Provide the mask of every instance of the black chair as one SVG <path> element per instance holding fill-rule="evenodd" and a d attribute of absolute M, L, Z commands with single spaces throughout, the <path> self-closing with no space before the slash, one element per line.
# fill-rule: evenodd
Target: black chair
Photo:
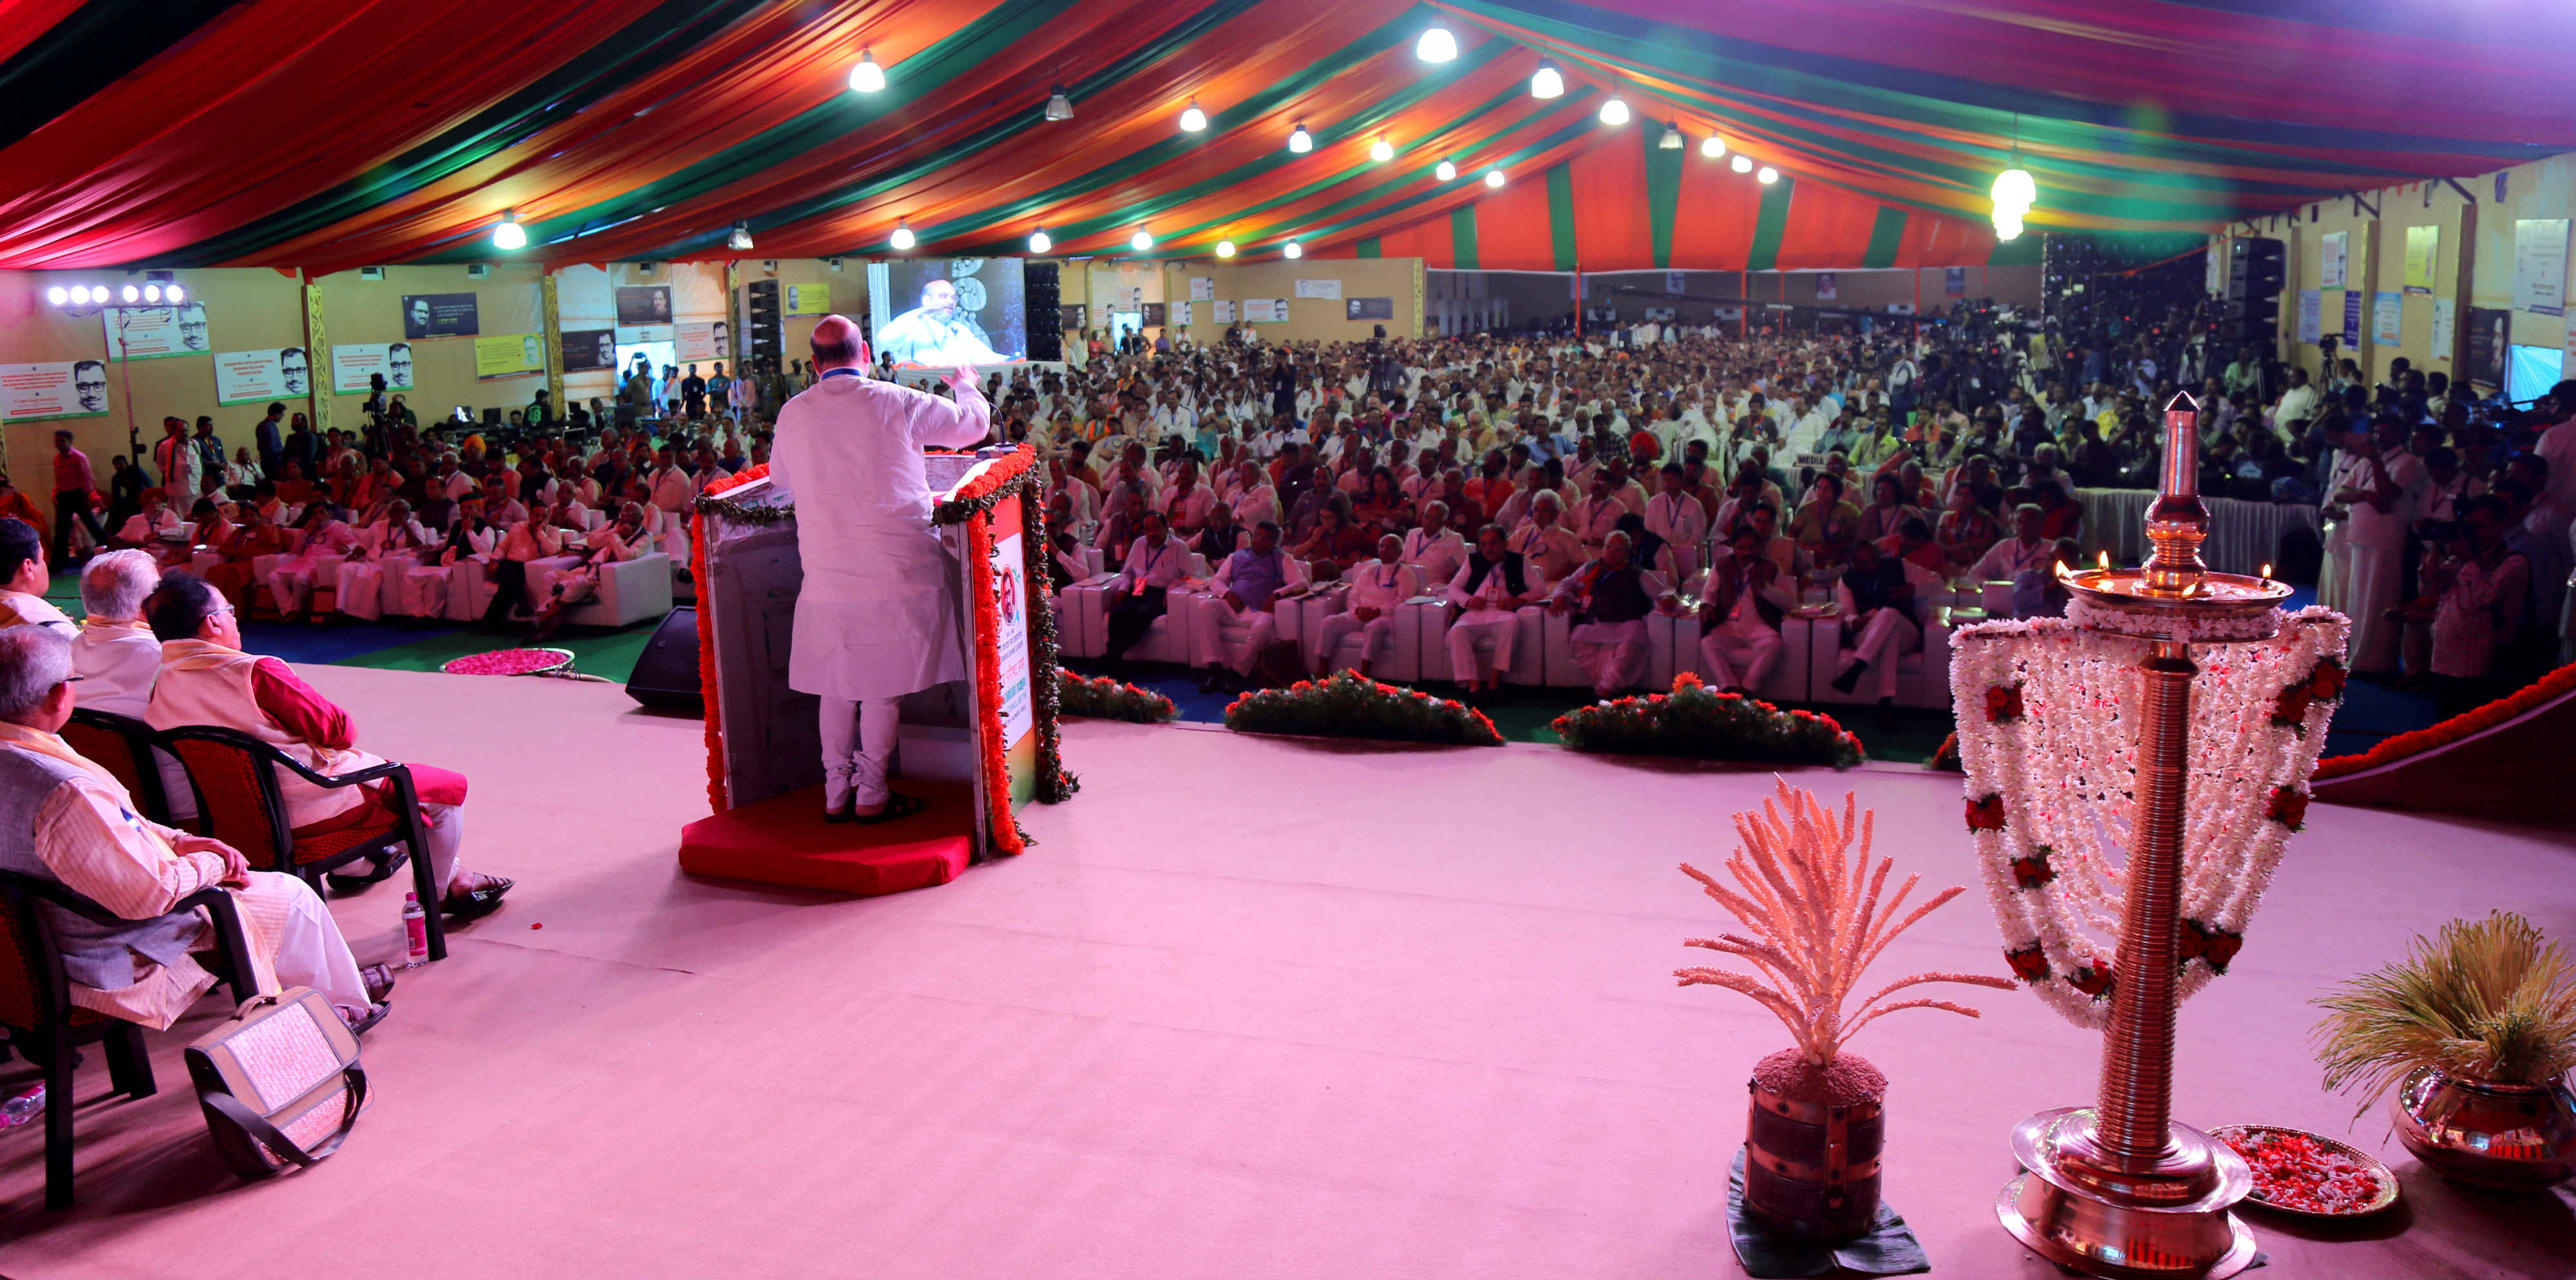
<path fill-rule="evenodd" d="M 240 850 L 256 869 L 288 872 L 306 880 L 320 893 L 322 875 L 361 860 L 385 862 L 408 851 L 418 898 L 425 909 L 429 959 L 440 960 L 448 955 L 439 907 L 443 887 L 435 884 L 415 785 L 407 766 L 393 761 L 336 777 L 311 770 L 272 744 L 235 730 L 209 726 L 180 726 L 162 733 L 162 741 L 183 763 L 191 779 L 205 833 Z M 387 817 L 299 839 L 289 824 L 277 771 L 288 770 L 310 783 L 325 788 L 349 787 L 382 780 L 394 785 Z"/>
<path fill-rule="evenodd" d="M 113 1090 L 135 1099 L 151 1096 L 157 1088 L 139 1025 L 73 1004 L 53 931 L 41 906 L 47 905 L 107 925 L 131 924 L 57 882 L 0 871 L 0 1026 L 11 1045 L 43 1070 L 46 1093 L 46 1206 L 52 1210 L 68 1209 L 73 1203 L 74 1070 L 79 1061 L 78 1046 L 96 1043 L 104 1048 Z M 240 1001 L 253 995 L 251 954 L 234 902 L 221 888 L 207 887 L 178 902 L 177 910 L 204 909 L 215 927 L 218 946 L 209 967 Z"/>
<path fill-rule="evenodd" d="M 59 735 L 80 755 L 100 765 L 124 785 L 144 817 L 166 826 L 177 826 L 171 817 L 167 794 L 154 751 L 162 745 L 159 734 L 143 721 L 90 709 L 76 709 Z"/>

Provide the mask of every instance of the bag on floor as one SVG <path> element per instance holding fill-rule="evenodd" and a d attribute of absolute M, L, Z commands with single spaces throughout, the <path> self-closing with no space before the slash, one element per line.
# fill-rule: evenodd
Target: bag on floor
<path fill-rule="evenodd" d="M 191 1043 L 184 1055 L 215 1145 L 226 1165 L 244 1179 L 266 1179 L 290 1166 L 310 1166 L 335 1151 L 350 1133 L 364 1104 L 367 1087 L 356 1038 L 324 994 L 306 986 L 245 1001 L 232 1018 Z"/>

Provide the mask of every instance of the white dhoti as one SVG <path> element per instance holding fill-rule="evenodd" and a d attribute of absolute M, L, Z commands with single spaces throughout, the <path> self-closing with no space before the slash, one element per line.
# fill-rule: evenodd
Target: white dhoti
<path fill-rule="evenodd" d="M 1277 639 L 1276 615 L 1267 609 L 1237 608 L 1219 596 L 1202 601 L 1202 615 L 1192 629 L 1192 665 L 1205 668 L 1223 661 L 1240 676 L 1249 676 L 1262 650 Z M 1224 633 L 1226 627 L 1240 624 L 1248 629 L 1248 640 L 1237 657 L 1227 655 Z"/>
<path fill-rule="evenodd" d="M 1883 607 L 1874 611 L 1860 629 L 1854 644 L 1854 662 L 1868 663 L 1875 679 L 1877 697 L 1892 699 L 1898 690 L 1898 663 L 1901 655 L 1920 644 L 1920 629 L 1901 608 Z"/>
<path fill-rule="evenodd" d="M 426 827 L 427 853 L 434 879 L 444 893 L 450 888 L 460 869 L 463 815 L 462 806 L 424 802 L 420 805 Z"/>
<path fill-rule="evenodd" d="M 344 561 L 336 575 L 337 611 L 350 617 L 371 621 L 380 619 L 390 606 L 397 612 L 401 612 L 400 587 L 388 585 L 402 583 L 418 561 L 412 556 L 387 556 L 376 561 Z"/>
<path fill-rule="evenodd" d="M 356 961 L 328 909 L 308 884 L 291 874 L 252 871 L 247 887 L 230 891 L 255 955 L 264 954 L 270 973 L 254 975 L 266 991 L 303 985 L 319 991 L 335 1006 L 353 1014 L 363 1014 L 370 1004 Z"/>
<path fill-rule="evenodd" d="M 1480 671 L 1474 650 L 1479 639 L 1490 638 L 1492 645 L 1491 671 L 1498 676 L 1512 668 L 1518 634 L 1519 619 L 1516 610 L 1496 608 L 1486 610 L 1462 611 L 1451 625 L 1447 635 L 1453 678 L 1462 683 L 1480 679 Z"/>
<path fill-rule="evenodd" d="M 1363 623 L 1353 612 L 1342 612 L 1323 619 L 1318 630 L 1319 665 L 1330 667 L 1344 639 L 1354 631 L 1363 632 L 1363 645 L 1359 663 L 1364 667 L 1376 661 L 1383 647 L 1391 650 L 1394 633 L 1394 614 L 1385 612 Z"/>
<path fill-rule="evenodd" d="M 900 698 L 872 699 L 862 702 L 821 695 L 818 723 L 825 780 L 825 808 L 837 811 L 845 798 L 860 806 L 879 806 L 888 800 L 887 772 L 896 747 L 900 720 Z"/>
<path fill-rule="evenodd" d="M 597 564 L 572 568 L 552 568 L 541 570 L 532 586 L 532 595 L 542 607 L 549 603 L 558 602 L 567 606 L 579 603 L 596 595 L 602 569 Z"/>
<path fill-rule="evenodd" d="M 269 579 L 273 602 L 281 615 L 301 612 L 308 604 L 317 572 L 316 563 L 308 559 L 282 560 L 272 569 Z"/>
<path fill-rule="evenodd" d="M 2376 674 L 2393 672 L 2398 665 L 2400 624 L 2385 617 L 2387 611 L 2402 602 L 2403 549 L 2355 545 L 2348 548 L 2349 565 L 2343 610 L 2352 622 L 2350 670 Z"/>
<path fill-rule="evenodd" d="M 2318 581 L 2317 603 L 2324 608 L 2346 613 L 2351 552 L 2348 525 L 2341 521 L 2328 521 L 2322 538 L 2323 553 Z"/>
<path fill-rule="evenodd" d="M 1756 618 L 1732 618 L 1700 637 L 1699 652 L 1710 682 L 1720 689 L 1741 688 L 1758 695 L 1765 686 L 1785 646 L 1779 631 Z"/>
<path fill-rule="evenodd" d="M 1575 662 L 1591 679 L 1594 692 L 1605 699 L 1634 686 L 1643 679 L 1649 654 L 1648 628 L 1643 618 L 1613 623 L 1585 623 L 1573 627 L 1568 634 Z"/>

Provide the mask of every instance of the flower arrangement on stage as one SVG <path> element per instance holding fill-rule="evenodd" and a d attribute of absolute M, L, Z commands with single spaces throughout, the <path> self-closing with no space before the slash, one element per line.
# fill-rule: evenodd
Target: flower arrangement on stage
<path fill-rule="evenodd" d="M 2102 1026 L 2118 977 L 2111 965 L 2122 923 L 2126 857 L 2135 814 L 2140 659 L 2148 642 L 2087 629 L 2068 620 L 2036 619 L 1972 624 L 1953 637 L 1952 682 L 1968 829 L 2014 971 L 2054 1008 L 2082 1026 Z M 2310 609 L 2286 616 L 2271 638 L 2194 650 L 2201 667 L 2191 693 L 2179 1000 L 2224 971 L 2307 808 L 2306 784 L 2345 680 L 2340 658 L 2349 624 L 2329 610 Z"/>
<path fill-rule="evenodd" d="M 1488 717 L 1462 703 L 1373 681 L 1345 668 L 1322 680 L 1301 680 L 1283 689 L 1254 690 L 1239 697 L 1224 710 L 1227 728 L 1241 732 L 1352 737 L 1458 745 L 1501 746 L 1505 739 Z"/>
<path fill-rule="evenodd" d="M 1848 793 L 1840 820 L 1811 793 L 1775 779 L 1775 793 L 1759 811 L 1733 815 L 1741 845 L 1725 863 L 1735 882 L 1733 889 L 1685 862 L 1680 868 L 1752 933 L 1686 940 L 1685 944 L 1740 957 L 1761 976 L 1713 967 L 1682 968 L 1674 973 L 1680 985 L 1715 985 L 1744 994 L 1782 1019 L 1807 1064 L 1830 1064 L 1857 1031 L 1883 1014 L 1910 1008 L 1937 1008 L 1977 1018 L 1978 1010 L 1939 998 L 1922 997 L 1879 1003 L 1900 990 L 1945 981 L 2011 991 L 2012 979 L 1928 970 L 1899 979 L 1846 1010 L 1860 976 L 1896 936 L 1966 889 L 1950 886 L 1898 917 L 1921 876 L 1910 873 L 1891 897 L 1884 894 L 1893 859 L 1870 860 L 1875 811 L 1857 811 L 1856 797 Z"/>
<path fill-rule="evenodd" d="M 1089 678 L 1059 667 L 1056 672 L 1060 714 L 1064 715 L 1145 723 L 1161 723 L 1175 718 L 1178 709 L 1171 698 L 1107 676 Z"/>
<path fill-rule="evenodd" d="M 2312 1002 L 2329 1013 L 2312 1035 L 2329 1089 L 2361 1093 L 2364 1109 L 2412 1072 L 2429 1066 L 2455 1078 L 2501 1084 L 2548 1085 L 2576 1068 L 2576 960 L 2519 914 L 2497 910 L 2484 920 L 2454 920 L 2442 927 L 2438 940 L 2416 937 L 2407 958 L 2340 984 L 2333 993 Z"/>
<path fill-rule="evenodd" d="M 2576 690 L 2576 664 L 2565 666 L 2508 696 L 2423 729 L 2389 737 L 2366 752 L 2355 755 L 2330 757 L 2320 761 L 2313 776 L 2318 782 L 2376 769 L 2497 729 Z"/>
<path fill-rule="evenodd" d="M 1960 761 L 1958 733 L 1954 730 L 1940 743 L 1922 765 L 1927 771 L 1962 772 L 1963 768 Z"/>
<path fill-rule="evenodd" d="M 1867 753 L 1858 739 L 1830 717 L 1803 710 L 1783 711 L 1769 703 L 1738 694 L 1712 691 L 1695 673 L 1677 675 L 1670 693 L 1635 696 L 1576 708 L 1553 721 L 1550 726 L 1571 749 L 1608 753 L 1790 764 L 1822 764 L 1844 769 L 1861 763 Z"/>

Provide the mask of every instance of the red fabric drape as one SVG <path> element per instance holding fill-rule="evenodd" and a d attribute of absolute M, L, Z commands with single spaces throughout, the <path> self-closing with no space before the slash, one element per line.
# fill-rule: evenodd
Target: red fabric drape
<path fill-rule="evenodd" d="M 1550 271 L 1555 269 L 1550 201 L 1544 172 L 1527 173 L 1500 191 L 1491 192 L 1476 202 L 1479 265 L 1486 269 Z"/>

